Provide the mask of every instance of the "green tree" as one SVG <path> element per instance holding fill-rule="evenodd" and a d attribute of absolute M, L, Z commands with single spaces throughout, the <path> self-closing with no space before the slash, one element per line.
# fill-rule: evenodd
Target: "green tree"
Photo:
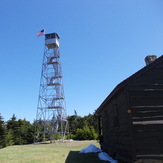
<path fill-rule="evenodd" d="M 15 143 L 18 144 L 28 144 L 33 142 L 33 132 L 34 130 L 33 125 L 31 125 L 29 121 L 26 121 L 26 119 L 22 120 L 20 119 L 16 122 L 18 123 L 17 134 L 17 138 Z"/>
<path fill-rule="evenodd" d="M 83 129 L 79 129 L 79 127 L 76 131 L 76 133 L 74 139 L 77 140 L 85 140 L 84 137 L 85 137 L 84 134 L 84 130 Z"/>
<path fill-rule="evenodd" d="M 40 142 L 44 140 L 42 139 L 44 139 L 42 134 L 39 134 L 39 132 L 43 132 L 44 130 L 43 125 L 41 120 L 40 120 L 36 122 L 35 120 L 33 124 L 34 128 L 34 133 L 35 131 L 34 135 L 34 139 L 36 139 L 33 141 L 37 142 Z"/>
<path fill-rule="evenodd" d="M 80 116 L 72 115 L 74 116 L 68 116 L 68 118 L 67 118 L 69 122 L 69 130 L 71 134 L 75 134 L 78 127 L 79 128 L 83 128 L 84 124 L 83 118 Z"/>
<path fill-rule="evenodd" d="M 83 117 L 83 119 L 87 122 L 88 126 L 93 126 L 94 128 L 96 133 L 98 133 L 98 123 L 97 118 L 95 114 L 88 114 L 88 115 Z"/>
<path fill-rule="evenodd" d="M 93 126 L 90 127 L 86 125 L 81 129 L 79 127 L 76 131 L 74 139 L 77 140 L 96 140 L 98 136 L 97 132 L 96 134 Z"/>
<path fill-rule="evenodd" d="M 97 132 L 98 134 L 97 121 L 97 116 L 96 118 L 95 114 L 90 114 L 86 116 L 82 117 L 77 115 L 78 114 L 74 114 L 76 115 L 68 116 L 69 126 L 70 138 L 73 139 L 77 139 L 81 140 L 80 139 L 84 140 L 89 139 L 97 139 L 98 135 Z"/>
<path fill-rule="evenodd" d="M 92 125 L 90 128 L 91 138 L 91 140 L 96 140 L 98 137 L 98 135 L 95 131 L 94 127 Z"/>
<path fill-rule="evenodd" d="M 8 136 L 11 142 L 13 142 L 13 144 L 17 144 L 17 140 L 18 130 L 18 126 L 17 119 L 15 115 L 14 113 L 10 120 L 7 121 L 7 132 L 9 135 Z"/>
<path fill-rule="evenodd" d="M 26 144 L 32 143 L 33 141 L 34 128 L 32 124 L 31 125 L 29 121 L 26 121 L 26 119 L 22 120 L 21 119 L 17 120 L 15 115 L 13 115 L 11 119 L 7 121 L 7 139 L 11 141 L 10 142 L 9 145 L 13 144 L 17 145 Z"/>
<path fill-rule="evenodd" d="M 13 136 L 14 135 L 12 130 L 10 129 L 8 130 L 6 130 L 5 138 L 6 146 L 9 146 L 14 145 L 14 141 Z"/>
<path fill-rule="evenodd" d="M 2 148 L 6 146 L 5 141 L 5 130 L 3 118 L 0 113 L 0 148 Z"/>

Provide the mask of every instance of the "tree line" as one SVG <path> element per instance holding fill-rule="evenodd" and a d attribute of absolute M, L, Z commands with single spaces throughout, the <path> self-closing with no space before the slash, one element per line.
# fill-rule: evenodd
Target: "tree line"
<path fill-rule="evenodd" d="M 34 132 L 35 122 L 31 123 L 25 119 L 17 119 L 17 118 L 13 113 L 13 115 L 9 120 L 5 122 L 2 115 L 0 113 L 0 148 L 3 148 L 7 146 L 16 145 L 20 145 L 29 144 L 33 143 L 34 137 Z M 98 133 L 96 116 L 94 114 L 90 114 L 86 116 L 82 117 L 77 115 L 76 110 L 72 116 L 68 116 L 67 119 L 69 123 L 69 134 L 67 138 L 69 138 L 75 140 L 93 140 L 98 139 Z"/>

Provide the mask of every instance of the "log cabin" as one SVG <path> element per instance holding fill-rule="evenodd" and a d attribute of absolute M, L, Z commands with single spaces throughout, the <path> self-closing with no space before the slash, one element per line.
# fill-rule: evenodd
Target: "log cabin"
<path fill-rule="evenodd" d="M 100 139 L 100 144 L 101 148 L 112 156 L 123 162 L 132 163 L 141 161 L 146 163 L 152 160 L 157 162 L 155 163 L 163 162 L 163 56 L 157 58 L 153 55 L 145 57 L 146 66 L 135 73 L 117 85 L 110 94 L 109 94 L 96 111 L 96 115 L 98 116 L 99 131 Z"/>

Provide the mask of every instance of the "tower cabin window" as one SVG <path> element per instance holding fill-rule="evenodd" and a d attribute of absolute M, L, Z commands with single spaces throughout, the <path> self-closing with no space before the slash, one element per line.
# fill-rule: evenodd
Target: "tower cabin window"
<path fill-rule="evenodd" d="M 46 34 L 45 37 L 46 41 L 48 39 L 55 39 L 53 38 L 59 39 L 59 38 L 58 34 L 54 33 L 50 34 Z"/>
<path fill-rule="evenodd" d="M 116 104 L 114 104 L 113 107 L 113 119 L 114 127 L 119 127 L 119 119 L 118 108 Z"/>

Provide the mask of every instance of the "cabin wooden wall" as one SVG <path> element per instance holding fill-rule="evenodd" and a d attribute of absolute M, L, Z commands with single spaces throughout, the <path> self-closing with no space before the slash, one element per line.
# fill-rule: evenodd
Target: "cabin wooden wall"
<path fill-rule="evenodd" d="M 163 68 L 162 64 L 161 64 L 156 67 L 145 73 L 140 77 L 130 84 L 128 88 L 129 93 L 129 97 L 130 107 L 132 111 L 132 119 L 134 135 L 135 146 L 137 157 L 138 158 L 150 156 L 148 157 L 154 157 L 151 155 L 156 155 L 156 157 L 160 157 L 161 154 L 163 159 Z"/>
<path fill-rule="evenodd" d="M 118 157 L 130 159 L 134 157 L 133 139 L 132 134 L 131 115 L 127 112 L 128 110 L 128 106 L 126 98 L 126 92 L 124 89 L 118 96 L 113 98 L 105 107 L 102 114 L 102 121 L 103 139 L 102 146 L 105 150 L 111 154 L 115 154 L 119 156 Z"/>

